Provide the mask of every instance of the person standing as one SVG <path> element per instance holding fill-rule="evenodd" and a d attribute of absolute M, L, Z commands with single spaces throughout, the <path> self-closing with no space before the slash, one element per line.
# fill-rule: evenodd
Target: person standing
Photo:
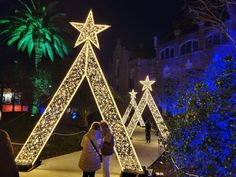
<path fill-rule="evenodd" d="M 109 171 L 110 165 L 110 161 L 112 154 L 113 156 L 114 150 L 114 138 L 112 133 L 109 127 L 107 122 L 105 121 L 101 121 L 100 124 L 102 132 L 103 139 L 103 143 L 101 149 L 101 150 L 103 161 L 102 165 L 103 177 L 110 177 L 110 169 Z"/>
<path fill-rule="evenodd" d="M 151 141 L 151 124 L 149 118 L 145 123 L 145 129 L 146 143 L 150 143 Z"/>
<path fill-rule="evenodd" d="M 102 161 L 100 152 L 102 140 L 101 134 L 100 123 L 98 122 L 93 122 L 88 132 L 83 136 L 82 140 L 81 145 L 83 148 L 81 156 L 79 162 L 79 166 L 83 171 L 83 177 L 94 177 L 97 170 L 101 168 L 101 161 Z"/>
<path fill-rule="evenodd" d="M 7 132 L 3 130 L 0 129 L 0 176 L 3 177 L 19 177 L 19 175 L 18 170 L 16 165 L 15 160 L 14 152 L 12 147 L 10 138 Z"/>

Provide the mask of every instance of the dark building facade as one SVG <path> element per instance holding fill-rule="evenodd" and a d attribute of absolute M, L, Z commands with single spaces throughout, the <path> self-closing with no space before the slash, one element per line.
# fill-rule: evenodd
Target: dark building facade
<path fill-rule="evenodd" d="M 224 35 L 218 31 L 208 28 L 203 25 L 199 24 L 198 28 L 195 32 L 184 34 L 179 30 L 174 31 L 175 39 L 165 42 L 159 43 L 158 37 L 154 36 L 153 40 L 154 42 L 155 56 L 152 58 L 134 57 L 134 52 L 126 49 L 126 47 L 121 45 L 121 41 L 118 41 L 113 54 L 113 79 L 112 83 L 114 88 L 122 95 L 126 95 L 133 89 L 138 92 L 138 101 L 142 94 L 140 80 L 144 80 L 147 74 L 151 79 L 156 81 L 153 87 L 153 96 L 163 114 L 170 112 L 174 109 L 174 104 L 180 90 L 184 90 L 186 85 L 191 81 L 201 79 L 203 73 L 216 57 L 223 57 L 225 53 L 235 55 L 235 48 L 225 35 Z M 235 30 L 235 22 L 228 20 L 228 24 Z"/>

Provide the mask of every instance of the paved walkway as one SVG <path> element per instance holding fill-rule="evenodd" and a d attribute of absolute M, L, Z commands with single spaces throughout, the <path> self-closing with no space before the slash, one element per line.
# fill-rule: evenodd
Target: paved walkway
<path fill-rule="evenodd" d="M 78 164 L 79 159 L 81 152 L 81 151 L 78 152 L 76 152 L 65 155 L 60 156 L 44 160 L 43 160 L 41 165 L 35 169 L 29 172 L 20 172 L 20 177 L 81 177 L 83 172 L 79 169 Z M 145 139 L 145 132 L 144 128 L 137 127 L 133 135 L 132 140 L 133 143 L 138 156 L 142 165 L 144 166 L 148 166 L 152 164 L 161 154 L 163 150 L 159 147 L 156 136 L 153 133 L 152 137 L 152 141 L 150 144 L 146 144 Z M 121 169 L 117 159 L 115 155 L 114 155 L 111 161 L 111 165 L 110 169 L 111 173 L 111 177 L 119 177 L 121 172 Z M 100 170 L 96 172 L 96 177 L 102 177 L 102 171 Z"/>

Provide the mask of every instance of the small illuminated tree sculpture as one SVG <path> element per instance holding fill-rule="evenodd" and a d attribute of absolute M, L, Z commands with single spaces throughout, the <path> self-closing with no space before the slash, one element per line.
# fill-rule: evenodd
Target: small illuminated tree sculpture
<path fill-rule="evenodd" d="M 169 134 L 168 130 L 160 113 L 152 96 L 150 91 L 152 91 L 152 89 L 151 85 L 156 82 L 154 81 L 150 81 L 148 76 L 147 75 L 145 81 L 140 81 L 140 82 L 143 86 L 142 91 L 144 91 L 143 95 L 135 111 L 134 115 L 133 115 L 129 124 L 127 128 L 128 133 L 130 137 L 131 137 L 136 127 L 139 120 L 139 117 L 142 116 L 137 114 L 142 114 L 146 106 L 147 105 L 148 105 L 153 117 L 156 124 L 163 138 L 167 139 L 167 138 Z"/>
<path fill-rule="evenodd" d="M 130 96 L 130 102 L 124 114 L 122 119 L 123 119 L 124 124 L 125 124 L 131 112 L 131 111 L 133 107 L 135 111 L 137 107 L 136 97 L 137 92 L 133 91 L 135 90 L 133 88 L 131 92 L 129 92 Z M 138 120 L 140 124 L 140 126 L 143 126 L 141 127 L 145 126 L 145 124 L 141 116 L 141 114 L 136 115 L 139 116 L 140 116 Z"/>
<path fill-rule="evenodd" d="M 23 147 L 17 156 L 16 159 L 17 164 L 22 165 L 33 165 L 41 152 L 58 123 L 67 107 L 84 79 L 86 77 L 95 100 L 102 117 L 102 118 L 108 122 L 114 134 L 115 144 L 115 151 L 122 170 L 127 169 L 139 171 L 142 171 L 142 167 L 139 161 L 133 146 L 128 135 L 115 102 L 101 68 L 92 47 L 91 42 L 99 49 L 99 45 L 97 35 L 100 32 L 108 28 L 110 26 L 94 24 L 94 21 L 92 11 L 90 11 L 85 23 L 80 23 L 70 22 L 80 33 L 75 45 L 76 46 L 84 42 L 85 43 L 77 57 L 46 109 L 44 113 L 36 125 Z"/>

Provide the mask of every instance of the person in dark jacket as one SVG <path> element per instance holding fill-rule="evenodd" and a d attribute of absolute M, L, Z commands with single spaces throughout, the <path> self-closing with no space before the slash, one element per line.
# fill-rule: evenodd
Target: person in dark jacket
<path fill-rule="evenodd" d="M 150 143 L 151 141 L 151 125 L 150 120 L 147 120 L 145 123 L 145 129 L 146 143 Z"/>
<path fill-rule="evenodd" d="M 112 154 L 113 156 L 114 150 L 114 138 L 112 133 L 109 127 L 107 122 L 105 121 L 101 121 L 100 124 L 102 132 L 103 139 L 102 148 L 101 146 L 101 151 L 103 159 L 102 168 L 103 173 L 103 177 L 110 177 L 110 171 L 109 169 L 110 165 L 110 161 Z"/>
<path fill-rule="evenodd" d="M 19 177 L 19 175 L 18 170 L 16 165 L 15 160 L 14 152 L 12 147 L 10 138 L 7 132 L 3 130 L 0 129 L 0 177 Z"/>

